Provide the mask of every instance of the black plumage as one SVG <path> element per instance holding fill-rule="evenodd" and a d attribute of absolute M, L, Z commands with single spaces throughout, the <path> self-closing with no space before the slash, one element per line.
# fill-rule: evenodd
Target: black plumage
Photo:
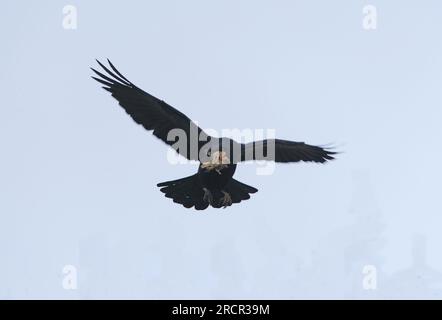
<path fill-rule="evenodd" d="M 324 148 L 303 143 L 277 139 L 270 139 L 243 144 L 228 138 L 216 138 L 208 135 L 185 115 L 163 101 L 138 88 L 118 71 L 108 59 L 109 67 L 96 60 L 105 73 L 92 69 L 96 76 L 91 77 L 102 84 L 104 89 L 110 92 L 120 105 L 132 118 L 136 123 L 142 125 L 147 131 L 152 131 L 155 136 L 170 146 L 174 146 L 178 140 L 170 138 L 169 133 L 177 129 L 184 133 L 185 140 L 184 147 L 177 150 L 178 153 L 190 160 L 195 160 L 201 162 L 197 173 L 189 177 L 157 184 L 165 196 L 187 208 L 193 207 L 198 210 L 206 209 L 210 205 L 215 208 L 226 207 L 250 198 L 250 194 L 257 193 L 257 189 L 233 179 L 237 164 L 244 161 L 253 160 L 265 160 L 285 163 L 302 161 L 323 163 L 334 158 L 335 152 L 328 150 Z"/>

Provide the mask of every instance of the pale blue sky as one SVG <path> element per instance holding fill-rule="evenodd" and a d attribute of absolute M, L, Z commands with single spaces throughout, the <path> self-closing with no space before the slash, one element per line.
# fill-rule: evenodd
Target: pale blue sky
<path fill-rule="evenodd" d="M 426 285 L 436 291 L 422 291 L 408 273 L 400 273 L 412 265 L 412 241 L 418 234 L 426 239 L 427 265 L 442 272 L 440 180 L 442 93 L 442 45 L 440 40 L 442 4 L 436 1 L 187 1 L 128 1 L 124 2 L 88 1 L 31 3 L 27 1 L 10 1 L 4 4 L 0 19 L 1 49 L 0 182 L 0 298 L 237 298 L 368 297 L 399 296 L 405 292 L 392 282 L 395 277 L 410 284 L 407 294 L 419 297 L 440 297 L 442 285 L 431 280 Z M 256 176 L 254 166 L 239 167 L 235 178 L 260 189 L 250 200 L 225 210 L 190 211 L 173 203 L 159 192 L 156 183 L 193 174 L 196 166 L 172 166 L 166 161 L 167 148 L 131 120 L 110 96 L 89 77 L 96 58 L 108 58 L 135 84 L 172 104 L 204 127 L 216 129 L 230 128 L 275 129 L 278 137 L 316 144 L 335 143 L 345 152 L 335 162 L 325 165 L 304 164 L 280 165 L 272 176 Z M 365 263 L 378 266 L 378 291 L 362 291 L 362 267 Z M 62 267 L 70 263 L 78 268 L 78 290 L 69 291 L 62 289 Z M 62 7 L 70 3 L 78 8 L 78 30 L 62 29 Z M 376 5 L 378 12 L 378 30 L 367 31 L 362 28 L 363 6 Z"/>

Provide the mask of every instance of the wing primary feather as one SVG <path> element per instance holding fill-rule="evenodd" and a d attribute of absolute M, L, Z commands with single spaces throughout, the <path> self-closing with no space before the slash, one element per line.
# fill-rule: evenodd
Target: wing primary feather
<path fill-rule="evenodd" d="M 114 79 L 111 78 L 96 70 L 92 68 L 91 69 L 92 71 L 97 74 L 97 75 L 105 80 L 106 80 L 114 85 L 118 84 L 122 85 L 124 85 Z"/>
<path fill-rule="evenodd" d="M 120 78 L 120 77 L 116 75 L 105 66 L 98 60 L 96 60 L 99 65 L 111 76 L 123 84 L 128 86 L 132 86 L 132 84 L 126 80 Z"/>
<path fill-rule="evenodd" d="M 121 78 L 125 80 L 128 84 L 132 85 L 132 83 L 118 71 L 116 67 L 113 65 L 109 59 L 107 59 L 108 62 L 113 71 Z"/>
<path fill-rule="evenodd" d="M 112 85 L 112 83 L 108 82 L 96 77 L 92 76 L 93 79 L 106 86 L 111 87 Z"/>

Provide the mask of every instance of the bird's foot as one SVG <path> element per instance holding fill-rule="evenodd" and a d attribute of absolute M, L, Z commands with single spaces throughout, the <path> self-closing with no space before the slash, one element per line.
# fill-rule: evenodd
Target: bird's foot
<path fill-rule="evenodd" d="M 211 206 L 213 203 L 213 196 L 210 190 L 206 188 L 203 188 L 204 192 L 203 201 L 208 202 Z"/>
<path fill-rule="evenodd" d="M 220 199 L 222 205 L 224 209 L 227 207 L 232 205 L 232 199 L 229 193 L 225 192 L 226 191 L 221 191 L 224 195 L 225 196 Z"/>

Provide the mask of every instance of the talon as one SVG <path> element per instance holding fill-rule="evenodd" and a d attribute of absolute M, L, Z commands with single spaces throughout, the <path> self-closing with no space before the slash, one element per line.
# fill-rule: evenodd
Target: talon
<path fill-rule="evenodd" d="M 206 188 L 203 188 L 204 192 L 203 201 L 208 202 L 211 206 L 213 203 L 213 196 L 211 192 L 211 191 Z"/>
<path fill-rule="evenodd" d="M 232 199 L 229 193 L 225 192 L 226 191 L 221 191 L 224 195 L 224 197 L 220 199 L 222 205 L 224 209 L 227 207 L 232 205 Z"/>

